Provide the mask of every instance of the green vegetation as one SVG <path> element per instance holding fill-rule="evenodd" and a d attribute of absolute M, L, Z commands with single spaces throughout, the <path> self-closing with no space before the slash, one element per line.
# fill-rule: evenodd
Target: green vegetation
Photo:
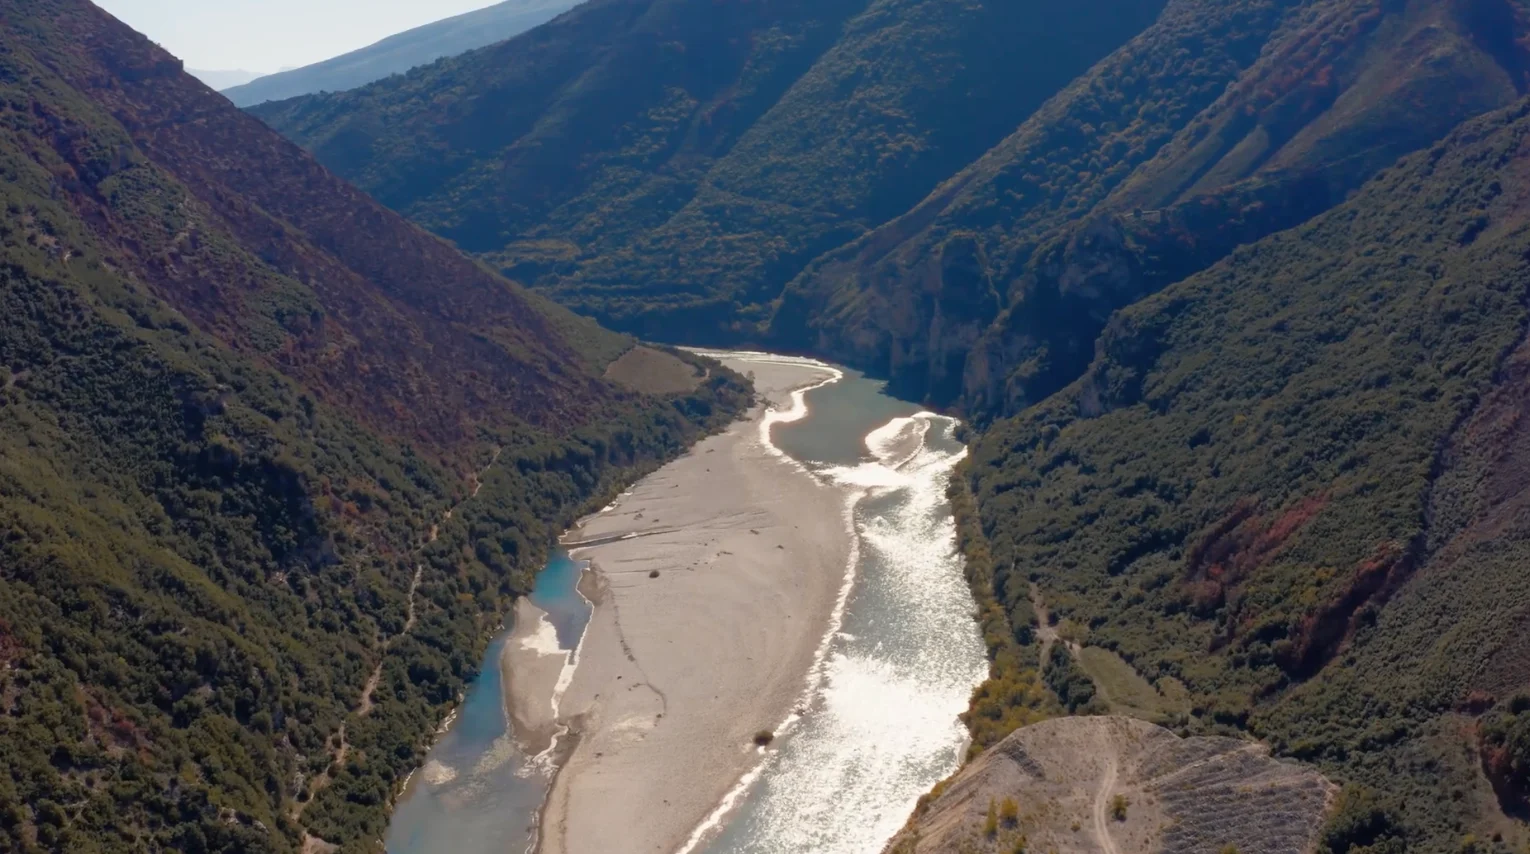
<path fill-rule="evenodd" d="M 979 618 L 990 660 L 990 678 L 976 689 L 963 719 L 972 736 L 969 759 L 997 743 L 1015 729 L 1063 713 L 1055 695 L 1043 683 L 1040 673 L 1040 642 L 1032 628 L 1036 618 L 1027 600 L 1008 615 L 999 603 L 996 569 L 965 477 L 953 479 L 949 493 L 957 525 L 958 545 L 966 557 L 966 572 L 979 608 Z"/>
<path fill-rule="evenodd" d="M 652 337 L 707 343 L 756 339 L 784 285 L 814 258 L 899 215 L 1018 126 L 1060 88 L 1149 24 L 1165 3 L 1104 0 L 1071 3 L 917 0 L 837 0 L 757 5 L 676 0 L 595 0 L 536 33 L 349 93 L 313 96 L 254 108 L 254 114 L 312 151 L 327 165 L 425 226 L 616 328 Z M 666 33 L 662 51 L 649 44 L 655 31 Z M 551 169 L 545 152 L 560 153 Z"/>
<path fill-rule="evenodd" d="M 1012 797 L 1005 797 L 1000 805 L 999 814 L 1000 821 L 1007 827 L 1013 828 L 1018 824 L 1019 816 L 1019 809 L 1018 804 Z"/>
<path fill-rule="evenodd" d="M 1335 803 L 1331 816 L 1320 837 L 1319 850 L 1322 854 L 1396 854 L 1408 850 L 1398 816 L 1397 805 L 1374 791 L 1358 786 L 1348 786 L 1340 794 Z"/>
<path fill-rule="evenodd" d="M 1109 813 L 1111 818 L 1118 822 L 1123 822 L 1127 819 L 1130 802 L 1124 795 L 1117 794 L 1112 797 L 1109 806 Z"/>
<path fill-rule="evenodd" d="M 340 184 L 221 101 L 201 103 L 193 126 L 149 121 L 202 93 L 167 56 L 83 1 L 25 0 L 0 19 L 0 494 L 0 851 L 298 851 L 307 832 L 352 851 L 372 850 L 399 785 L 474 672 L 489 630 L 530 582 L 560 529 L 748 404 L 741 379 L 716 369 L 691 393 L 634 395 L 598 377 L 632 342 L 542 305 Z M 323 198 L 271 220 L 240 192 L 248 168 L 270 188 L 300 184 Z M 486 319 L 474 328 L 438 297 L 443 284 Z M 350 218 L 371 221 L 370 245 L 336 225 Z M 281 194 L 259 188 L 261 210 L 281 210 Z M 246 147 L 276 158 L 250 167 Z M 127 130 L 153 124 L 152 139 Z"/>
<path fill-rule="evenodd" d="M 1517 388 L 1502 367 L 1525 330 L 1527 225 L 1510 199 L 1519 183 L 1513 157 L 1530 127 L 1523 107 L 1470 123 L 1446 142 L 1387 171 L 1345 205 L 1301 228 L 1238 250 L 1232 258 L 1114 316 L 1087 375 L 1063 393 L 985 432 L 974 444 L 969 477 L 1005 606 L 1020 606 L 1034 580 L 1059 618 L 1089 626 L 1090 642 L 1117 653 L 1151 682 L 1170 676 L 1186 685 L 1197 729 L 1245 728 L 1287 754 L 1315 762 L 1340 781 L 1362 784 L 1395 799 L 1413 851 L 1454 846 L 1472 823 L 1481 785 L 1444 717 L 1470 694 L 1526 678 L 1514 642 L 1530 592 L 1510 580 L 1524 552 L 1519 535 L 1479 526 L 1506 500 L 1496 484 L 1519 473 L 1517 450 L 1505 457 L 1503 433 L 1487 426 L 1517 419 Z M 1081 691 L 1055 652 L 1047 680 L 1072 706 Z"/>
<path fill-rule="evenodd" d="M 393 208 L 558 300 L 627 330 L 690 343 L 762 342 L 836 357 L 889 377 L 899 391 L 970 415 L 972 452 L 950 492 L 992 669 L 965 716 L 977 753 L 1036 720 L 1122 707 L 1198 732 L 1252 735 L 1347 786 L 1320 841 L 1331 852 L 1505 850 L 1488 832 L 1525 798 L 1525 710 L 1512 699 L 1530 683 L 1527 519 L 1530 232 L 1524 209 L 1530 10 L 1522 0 L 1222 0 L 1034 2 L 593 0 L 539 32 L 355 91 L 264 106 L 256 113 Z M 0 175 L 6 328 L 0 341 L 1 511 L 12 515 L 0 605 L 0 739 L 15 772 L 0 776 L 0 821 L 20 848 L 292 848 L 304 830 L 361 849 L 377 837 L 394 785 L 470 672 L 487 623 L 527 584 L 557 527 L 745 405 L 738 378 L 684 367 L 658 376 L 650 351 L 545 304 L 413 230 L 182 80 L 174 62 L 72 0 L 25 0 L 0 22 Z"/>
<path fill-rule="evenodd" d="M 1530 805 L 1530 696 L 1518 695 L 1503 707 L 1486 716 L 1480 724 L 1479 741 L 1485 771 L 1497 788 L 1505 810 L 1521 811 Z"/>
<path fill-rule="evenodd" d="M 1150 684 L 1125 661 L 1112 651 L 1096 647 L 1082 647 L 1077 654 L 1077 663 L 1097 689 L 1099 699 L 1112 713 L 1130 715 L 1170 726 L 1190 711 L 1187 699 L 1181 691 L 1178 697 L 1167 696 Z M 1164 677 L 1171 684 L 1173 677 Z"/>
<path fill-rule="evenodd" d="M 1057 643 L 1052 646 L 1045 672 L 1045 682 L 1070 714 L 1097 714 L 1106 710 L 1104 702 L 1098 699 L 1096 686 L 1088 674 L 1079 664 L 1064 643 Z"/>

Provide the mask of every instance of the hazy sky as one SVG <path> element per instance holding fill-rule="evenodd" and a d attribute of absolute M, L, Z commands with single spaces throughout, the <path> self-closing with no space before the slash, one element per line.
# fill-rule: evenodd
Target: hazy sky
<path fill-rule="evenodd" d="M 272 72 L 286 66 L 302 66 L 359 48 L 401 31 L 450 16 L 491 5 L 497 0 L 94 0 L 100 6 L 184 60 L 188 68 Z"/>

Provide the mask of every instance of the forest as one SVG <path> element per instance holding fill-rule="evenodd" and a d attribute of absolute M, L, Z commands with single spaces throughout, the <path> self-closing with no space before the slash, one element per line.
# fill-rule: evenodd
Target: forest
<path fill-rule="evenodd" d="M 350 850 L 368 850 L 385 829 L 388 806 L 475 670 L 488 637 L 567 525 L 752 402 L 745 380 L 715 368 L 693 392 L 644 395 L 600 378 L 633 341 L 601 330 L 502 280 L 359 195 L 227 104 L 187 126 L 148 125 L 131 114 L 203 89 L 146 41 L 85 3 L 36 0 L 0 15 L 0 503 L 0 851 L 299 851 L 307 834 Z M 261 169 L 268 187 L 296 181 L 326 196 L 328 208 L 295 208 L 276 229 L 251 224 L 283 201 L 240 194 L 241 168 Z M 263 132 L 274 157 L 254 168 L 220 147 L 217 121 Z M 424 262 L 478 310 L 458 313 L 412 279 Z M 339 220 L 369 218 L 387 243 L 362 247 L 333 234 Z M 432 374 L 424 346 L 451 363 Z M 386 339 L 434 342 L 389 352 Z"/>

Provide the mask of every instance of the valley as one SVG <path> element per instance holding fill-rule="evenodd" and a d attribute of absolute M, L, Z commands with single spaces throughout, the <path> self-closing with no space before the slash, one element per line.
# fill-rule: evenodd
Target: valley
<path fill-rule="evenodd" d="M 187 74 L 179 60 L 84 0 L 14 0 L 0 11 L 0 752 L 0 851 L 483 851 L 523 838 L 549 852 L 1015 854 L 1028 851 L 1522 854 L 1530 844 L 1530 605 L 1524 477 L 1530 289 L 1530 8 L 1528 0 L 750 0 L 597 0 L 545 7 L 533 26 L 442 52 L 411 71 L 240 109 Z"/>

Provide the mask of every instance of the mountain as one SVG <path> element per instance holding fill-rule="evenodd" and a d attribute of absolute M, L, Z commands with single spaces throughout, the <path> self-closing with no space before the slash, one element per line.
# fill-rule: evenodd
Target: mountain
<path fill-rule="evenodd" d="M 967 475 L 999 601 L 1034 644 L 1038 593 L 1052 622 L 1153 694 L 1155 685 L 1187 698 L 1176 718 L 1244 731 L 1368 794 L 1385 822 L 1370 827 L 1371 841 L 1395 835 L 1412 851 L 1459 850 L 1468 834 L 1485 841 L 1475 850 L 1510 850 L 1524 841 L 1513 788 L 1496 791 L 1479 764 L 1475 715 L 1524 709 L 1513 697 L 1530 687 L 1524 639 L 1530 619 L 1521 470 L 1530 243 L 1525 201 L 1530 190 L 1530 101 L 1464 124 L 1441 142 L 1389 166 L 1341 205 L 1306 224 L 1236 249 L 1226 259 L 1118 312 L 1107 322 L 1085 376 L 1016 417 L 997 422 L 974 443 Z M 1085 655 L 1082 660 L 1098 686 L 1117 678 Z M 1509 840 L 1502 849 L 1485 840 L 1497 832 Z"/>
<path fill-rule="evenodd" d="M 508 42 L 351 92 L 264 105 L 252 112 L 398 211 L 567 305 L 617 327 L 671 341 L 762 345 L 836 358 L 888 378 L 901 393 L 969 416 L 972 454 L 952 495 L 994 669 L 966 717 L 983 768 L 1001 768 L 1014 730 L 1058 714 L 1128 713 L 1164 724 L 1181 735 L 1254 739 L 1342 785 L 1316 838 L 1320 852 L 1518 851 L 1530 840 L 1521 817 L 1530 797 L 1530 692 L 1523 472 L 1530 177 L 1530 4 L 1517 0 L 1224 0 L 1066 4 L 860 0 L 719 5 L 692 0 L 593 0 L 545 27 Z M 935 792 L 931 826 L 911 825 L 915 843 L 977 814 Z M 1183 850 L 1225 851 L 1229 841 L 1206 838 Z"/>
<path fill-rule="evenodd" d="M 254 114 L 307 147 L 338 173 L 460 246 L 539 284 L 561 301 L 623 330 L 684 337 L 689 343 L 736 343 L 767 320 L 785 282 L 817 256 L 900 214 L 947 177 L 1008 135 L 1055 92 L 1152 22 L 1163 3 L 1101 0 L 1070 4 L 868 0 L 731 4 L 675 0 L 597 0 L 516 39 L 355 91 L 263 105 Z"/>
<path fill-rule="evenodd" d="M 205 70 L 187 69 L 187 72 L 211 88 L 218 90 L 226 89 L 249 83 L 266 75 L 261 72 L 253 72 L 242 70 Z"/>
<path fill-rule="evenodd" d="M 506 0 L 495 5 L 398 33 L 366 47 L 318 63 L 261 77 L 258 81 L 242 80 L 219 87 L 230 100 L 242 107 L 319 92 L 341 92 L 448 57 L 508 39 L 540 25 L 573 7 L 580 0 Z"/>
<path fill-rule="evenodd" d="M 1396 157 L 1429 145 L 1466 118 L 1515 101 L 1526 89 L 1525 6 L 1505 0 L 1458 2 L 1309 2 L 1175 3 L 1149 30 L 1052 99 L 1045 110 L 898 220 L 819 260 L 789 287 L 774 331 L 786 339 L 808 337 L 815 348 L 885 370 L 908 394 L 961 405 L 978 417 L 1010 412 L 1043 399 L 1082 373 L 1109 313 L 1224 256 L 1232 247 L 1297 224 L 1331 207 Z M 998 295 L 980 302 L 967 296 L 975 288 Z"/>
<path fill-rule="evenodd" d="M 723 9 L 689 0 L 606 0 L 587 4 L 535 33 L 356 91 L 261 105 L 254 113 L 395 209 L 585 314 L 625 331 L 697 344 L 761 343 L 822 353 L 888 375 L 903 394 L 994 418 L 1046 397 L 1083 371 L 1108 312 L 1218 259 L 1233 246 L 1295 224 L 1332 206 L 1383 165 L 1438 138 L 1461 120 L 1515 100 L 1524 85 L 1523 12 L 1516 0 L 1334 2 L 1330 0 L 1176 0 L 1164 3 L 1015 4 L 848 0 L 807 8 L 783 1 Z M 1087 323 L 1056 325 L 1054 307 Z"/>
<path fill-rule="evenodd" d="M 371 200 L 183 71 L 181 63 L 84 0 L 16 0 L 0 18 L 0 304 L 0 815 L 0 848 L 10 851 L 284 851 L 367 848 L 384 833 L 389 802 L 465 684 L 512 596 L 527 591 L 556 534 L 577 516 L 723 422 L 749 401 L 742 379 L 668 355 L 639 360 L 693 378 L 690 390 L 650 396 L 604 378 L 607 366 L 635 345 L 522 290 Z"/>

